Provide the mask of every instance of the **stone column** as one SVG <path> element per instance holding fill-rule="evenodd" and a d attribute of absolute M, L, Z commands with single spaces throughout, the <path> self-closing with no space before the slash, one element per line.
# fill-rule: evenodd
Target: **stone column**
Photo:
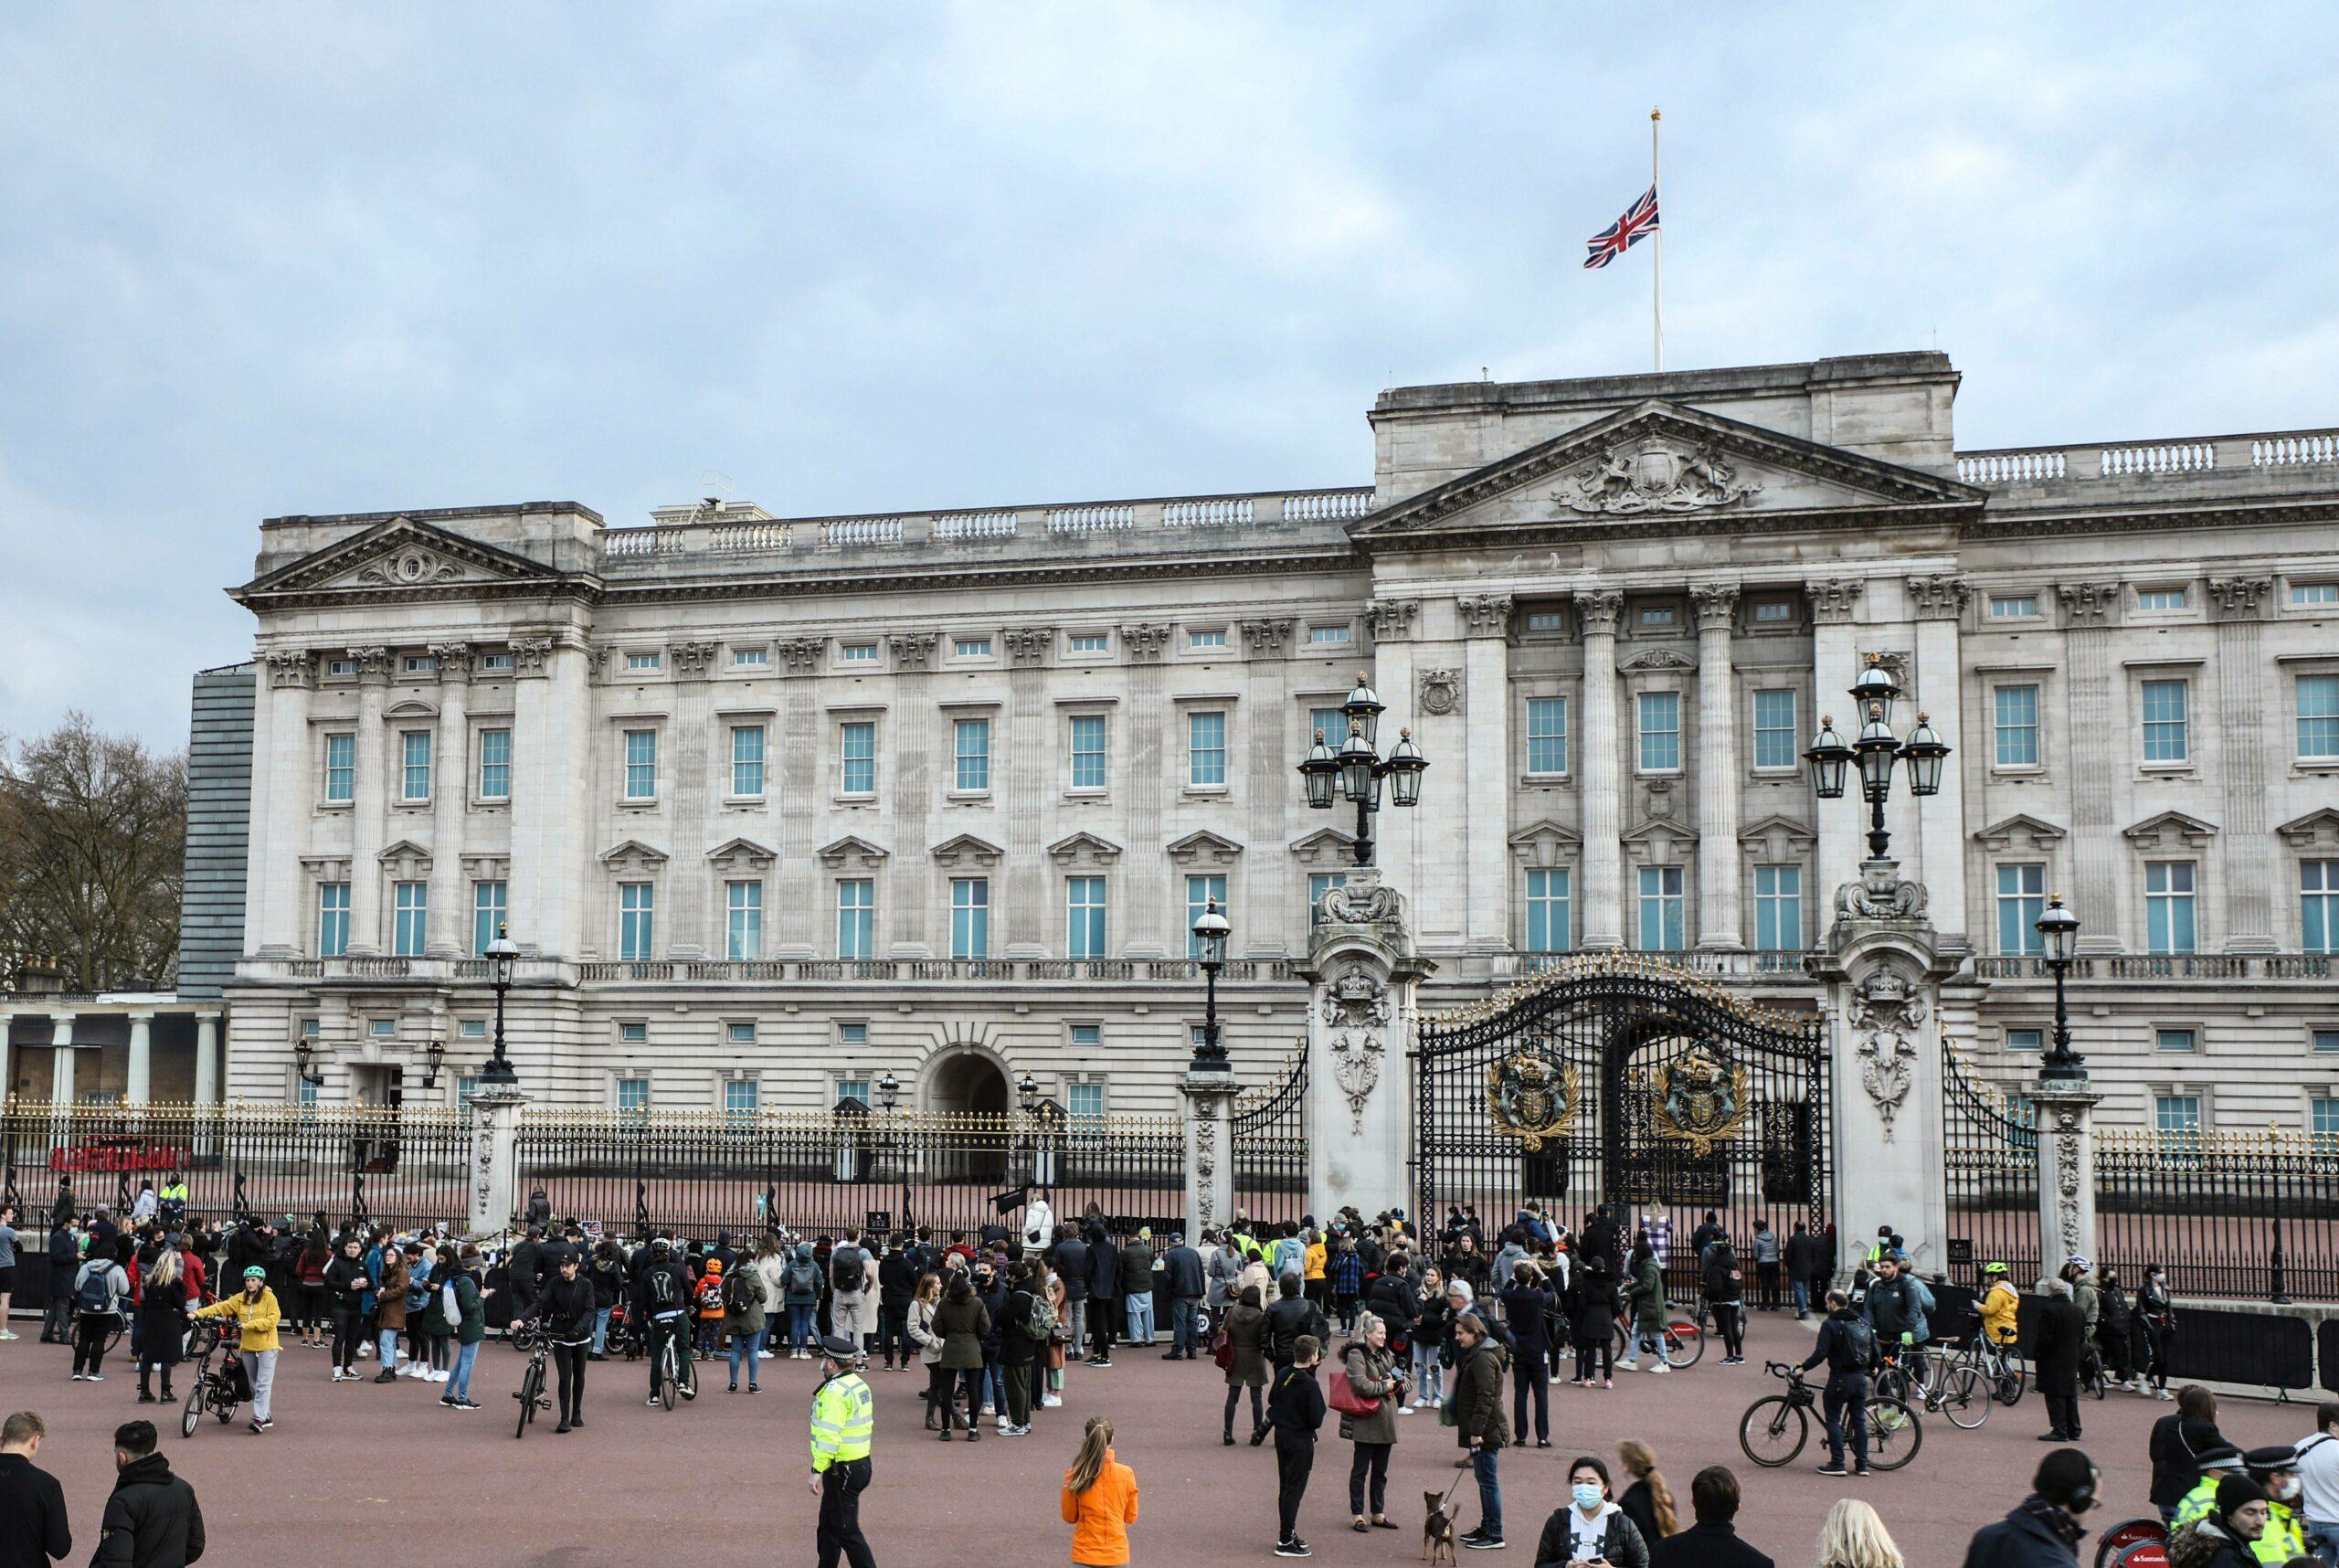
<path fill-rule="evenodd" d="M 1508 739 L 1508 658 L 1513 600 L 1510 595 L 1462 595 L 1455 600 L 1465 632 L 1464 702 L 1469 715 L 1466 742 L 1463 819 L 1467 824 L 1464 948 L 1468 952 L 1491 953 L 1508 950 L 1511 933 L 1512 874 L 1508 835 L 1512 782 L 1517 771 Z M 1380 745 L 1384 755 L 1395 737 L 1384 735 Z"/>
<path fill-rule="evenodd" d="M 431 651 L 439 688 L 439 714 L 434 757 L 432 860 L 429 878 L 426 951 L 431 957 L 454 958 L 467 953 L 469 927 L 463 903 L 461 842 L 471 781 L 469 764 L 468 684 L 472 671 L 472 649 L 465 642 L 432 646 Z"/>
<path fill-rule="evenodd" d="M 502 1235 L 512 1228 L 516 1213 L 516 1140 L 521 1113 L 530 1097 L 515 1088 L 484 1087 L 471 1097 L 471 1176 L 468 1221 L 470 1237 Z"/>
<path fill-rule="evenodd" d="M 1169 761 L 1163 736 L 1176 717 L 1164 709 L 1165 654 L 1172 630 L 1167 623 L 1137 623 L 1119 628 L 1122 652 L 1129 662 L 1128 710 L 1117 715 L 1128 754 L 1126 766 L 1128 852 L 1122 863 L 1121 893 L 1127 952 L 1136 955 L 1186 951 L 1182 934 L 1171 947 L 1163 938 L 1164 918 L 1176 920 L 1182 929 L 1182 901 L 1173 899 L 1168 886 L 1163 818 Z M 1250 853 L 1275 859 L 1284 853 L 1280 843 L 1252 848 Z"/>
<path fill-rule="evenodd" d="M 1231 1069 L 1209 1071 L 1195 1067 L 1186 1074 L 1180 1086 L 1187 1105 L 1186 1129 L 1185 1193 L 1190 1237 L 1198 1245 L 1203 1232 L 1229 1224 L 1233 1215 L 1234 1178 L 1230 1124 L 1233 1100 L 1240 1086 Z"/>
<path fill-rule="evenodd" d="M 2070 1255 L 2096 1256 L 2094 1160 L 2090 1112 L 2102 1097 L 2085 1077 L 2057 1079 L 2041 1076 L 2027 1090 L 2037 1107 L 2042 1278 L 2054 1278 Z"/>
<path fill-rule="evenodd" d="M 720 821 L 718 801 L 728 786 L 728 731 L 717 732 L 713 715 L 711 676 L 718 645 L 711 641 L 682 641 L 668 645 L 667 655 L 673 680 L 674 714 L 668 776 L 661 781 L 661 795 L 672 804 L 667 816 L 674 852 L 667 862 L 660 896 L 667 905 L 667 953 L 675 959 L 722 958 L 724 921 L 705 851 L 717 842 L 708 824 Z"/>
<path fill-rule="evenodd" d="M 590 792 L 614 789 L 614 775 L 603 770 L 609 749 L 592 729 L 591 659 L 572 633 L 556 630 L 551 635 L 514 637 L 513 723 L 509 905 L 513 938 L 524 953 L 567 958 L 577 954 L 592 917 L 585 903 L 585 877 L 598 867 L 588 838 L 608 815 Z"/>
<path fill-rule="evenodd" d="M 2064 641 L 2072 804 L 2071 844 L 2076 894 L 2072 907 L 2084 923 L 2077 946 L 2081 954 L 2119 952 L 2123 948 L 2120 934 L 2127 924 L 2121 872 L 2126 858 L 2114 819 L 2115 782 L 2128 767 L 2122 748 L 2128 744 L 2111 642 L 2122 593 L 2117 582 L 2088 582 L 2057 587 L 2065 615 Z"/>
<path fill-rule="evenodd" d="M 359 664 L 360 697 L 355 747 L 355 771 L 350 874 L 350 915 L 347 951 L 354 956 L 382 951 L 380 853 L 386 843 L 386 799 L 389 789 L 385 712 L 393 661 L 386 646 L 351 649 Z"/>
<path fill-rule="evenodd" d="M 304 822 L 310 815 L 312 792 L 322 788 L 310 772 L 313 750 L 307 716 L 313 657 L 302 650 L 268 653 L 266 686 L 256 686 L 251 821 L 273 823 Z M 248 874 L 247 943 L 251 951 L 286 957 L 309 950 L 313 915 L 304 897 L 300 855 L 307 832 L 279 831 L 264 834 L 250 842 Z"/>
<path fill-rule="evenodd" d="M 16 1059 L 12 1042 L 12 1032 L 15 1013 L 0 1012 L 0 1105 L 4 1105 L 15 1097 Z"/>
<path fill-rule="evenodd" d="M 1413 599 L 1368 601 L 1365 610 L 1374 641 L 1373 683 L 1390 707 L 1383 716 L 1382 747 L 1384 755 L 1398 730 L 1410 729 L 1416 743 L 1428 752 L 1434 745 L 1425 735 L 1425 713 L 1417 684 L 1412 640 L 1421 603 Z M 1387 881 L 1406 885 L 1423 885 L 1418 849 L 1424 815 L 1419 809 L 1406 811 L 1385 810 L 1375 828 L 1376 858 Z M 1276 825 L 1278 843 L 1302 836 L 1286 818 L 1291 807 L 1306 811 L 1304 788 L 1292 771 L 1314 742 L 1311 728 L 1297 736 L 1287 757 L 1279 759 L 1286 770 L 1278 782 L 1286 806 L 1262 814 L 1254 803 L 1252 820 Z M 1287 875 L 1288 865 L 1278 865 L 1279 877 Z M 1429 911 L 1423 912 L 1426 927 Z"/>
<path fill-rule="evenodd" d="M 1625 921 L 1621 838 L 1622 779 L 1618 756 L 1622 741 L 1617 715 L 1616 629 L 1623 599 L 1621 590 L 1594 588 L 1574 595 L 1583 653 L 1582 726 L 1574 742 L 1582 783 L 1582 938 L 1579 945 L 1587 950 L 1623 947 Z"/>
<path fill-rule="evenodd" d="M 1927 913 L 1924 885 L 1900 878 L 1898 863 L 1887 858 L 1864 861 L 1861 880 L 1838 888 L 1826 948 L 1808 960 L 1812 973 L 1826 984 L 1839 1235 L 1870 1237 L 1885 1224 L 1908 1239 L 1910 1256 L 1924 1273 L 1945 1267 L 1946 1211 L 1942 1134 L 1942 1054 L 1939 1031 L 1941 981 L 1959 967 L 1959 955 L 1942 951 Z M 1852 816 L 1844 802 L 1834 802 L 1835 815 Z"/>
<path fill-rule="evenodd" d="M 2277 949 L 2273 893 L 2277 884 L 2266 809 L 2270 707 L 2265 691 L 2264 618 L 2273 585 L 2270 577 L 2212 578 L 2207 583 L 2217 626 L 2217 722 L 2221 736 L 2224 831 L 2218 839 L 2226 883 L 2228 952 L 2270 953 Z"/>
<path fill-rule="evenodd" d="M 1968 946 L 1963 811 L 1965 793 L 1961 784 L 1966 761 L 1960 700 L 1960 628 L 1970 588 L 1962 577 L 1939 576 L 1909 577 L 1907 587 L 1916 618 L 1915 687 L 1919 697 L 1914 712 L 1924 715 L 1951 752 L 1939 795 L 1915 802 L 1919 809 L 1919 872 L 1940 919 L 1948 923 L 1942 931 L 1945 944 Z M 1914 721 L 1900 726 L 1905 736 Z M 1899 787 L 1906 790 L 1905 769 Z"/>
<path fill-rule="evenodd" d="M 194 1099 L 199 1106 L 217 1103 L 220 1097 L 221 1064 L 219 1060 L 219 1015 L 214 1012 L 197 1013 L 194 1079 Z"/>
<path fill-rule="evenodd" d="M 1307 748 L 1293 746 L 1288 737 L 1287 651 L 1294 626 L 1290 618 L 1244 620 L 1242 630 L 1250 661 L 1243 704 L 1247 706 L 1246 815 L 1250 821 L 1274 821 L 1299 782 L 1293 769 Z M 1277 959 L 1286 954 L 1289 923 L 1284 912 L 1290 869 L 1279 842 L 1258 845 L 1230 873 L 1230 906 L 1238 915 L 1242 958 Z M 1183 914 L 1183 887 L 1173 885 L 1171 907 Z M 1187 947 L 1181 940 L 1175 950 L 1182 955 Z"/>
<path fill-rule="evenodd" d="M 1407 1060 L 1417 1026 L 1417 983 L 1435 969 L 1415 951 L 1402 896 L 1381 881 L 1378 866 L 1352 868 L 1346 885 L 1328 893 L 1321 906 L 1325 918 L 1312 928 L 1309 954 L 1296 970 L 1309 982 L 1307 1106 L 1310 1204 L 1315 1213 L 1346 1202 L 1367 1214 L 1397 1205 L 1413 1207 L 1407 1187 L 1412 1164 L 1413 1123 Z"/>
<path fill-rule="evenodd" d="M 776 812 L 778 828 L 778 906 L 767 914 L 767 928 L 777 938 L 767 949 L 773 958 L 800 959 L 815 957 L 814 940 L 819 925 L 820 868 L 815 855 L 815 825 L 825 817 L 824 800 L 836 793 L 840 784 L 834 744 L 827 734 L 815 675 L 826 649 L 821 639 L 783 640 L 778 648 L 787 679 L 783 688 L 785 744 L 778 748 L 783 807 Z"/>
<path fill-rule="evenodd" d="M 1857 578 L 1833 578 L 1808 583 L 1805 589 L 1814 620 L 1815 705 L 1822 719 L 1833 718 L 1847 744 L 1857 736 L 1861 720 L 1847 693 L 1860 671 L 1855 619 L 1866 584 Z M 1850 802 L 1857 789 L 1856 778 L 1847 784 L 1847 802 L 1824 804 L 1817 813 L 1818 859 L 1816 884 L 1821 891 L 1840 886 L 1857 878 L 1866 819 Z M 1818 726 L 1815 724 L 1805 726 L 1815 735 Z"/>
<path fill-rule="evenodd" d="M 129 1014 L 129 1033 L 124 1101 L 129 1104 L 145 1104 L 151 1100 L 151 1024 L 154 1015 L 147 1011 Z"/>
<path fill-rule="evenodd" d="M 1690 588 L 1699 624 L 1699 737 L 1693 759 L 1699 841 L 1699 948 L 1735 950 L 1743 948 L 1741 901 L 1740 791 L 1743 783 L 1738 740 L 1740 730 L 1731 642 L 1740 588 L 1735 585 L 1703 585 Z"/>
<path fill-rule="evenodd" d="M 51 1101 L 59 1105 L 70 1105 L 75 1098 L 75 1053 L 72 1043 L 76 1014 L 68 1012 L 53 1014 Z"/>
<path fill-rule="evenodd" d="M 1003 748 L 1007 761 L 1004 809 L 1007 886 L 1003 906 L 995 902 L 991 916 L 995 927 L 1002 927 L 1008 938 L 1002 956 L 1011 959 L 1040 959 L 1048 956 L 1051 934 L 1062 931 L 1062 916 L 1051 885 L 1050 863 L 1044 850 L 1047 808 L 1043 795 L 1045 769 L 1058 750 L 1047 729 L 1053 716 L 1047 708 L 1044 666 L 1036 659 L 1011 668 L 1009 676 L 1009 706 Z M 1108 914 L 1108 941 L 1113 924 Z"/>

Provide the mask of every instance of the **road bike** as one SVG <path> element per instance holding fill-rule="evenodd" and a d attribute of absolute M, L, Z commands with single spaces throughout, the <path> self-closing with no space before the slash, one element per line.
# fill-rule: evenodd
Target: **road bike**
<path fill-rule="evenodd" d="M 1799 1368 L 1790 1363 L 1766 1362 L 1765 1373 L 1786 1381 L 1786 1391 L 1757 1399 L 1747 1409 L 1738 1428 L 1741 1449 L 1752 1461 L 1763 1467 L 1780 1467 L 1792 1462 L 1805 1448 L 1815 1423 L 1825 1430 L 1824 1417 L 1817 1412 L 1821 1392 L 1805 1381 Z M 1921 1424 L 1916 1413 L 1900 1400 L 1872 1393 L 1857 1416 L 1867 1423 L 1867 1464 L 1874 1470 L 1896 1470 L 1912 1461 L 1921 1445 Z"/>
<path fill-rule="evenodd" d="M 658 1340 L 656 1377 L 657 1400 L 664 1409 L 671 1412 L 680 1397 L 694 1398 L 696 1391 L 694 1358 L 688 1351 L 685 1338 L 690 1329 L 686 1319 L 679 1322 L 673 1331 L 661 1337 L 653 1335 Z"/>
<path fill-rule="evenodd" d="M 1948 1365 L 1970 1368 L 1981 1378 L 1995 1402 L 2010 1407 L 2018 1404 L 2026 1387 L 2026 1372 L 2012 1346 L 1994 1342 L 1984 1330 L 1965 1340 Z"/>
<path fill-rule="evenodd" d="M 222 1425 L 231 1423 L 248 1393 L 247 1373 L 233 1350 L 228 1351 L 216 1370 L 211 1361 L 221 1346 L 222 1332 L 210 1322 L 196 1325 L 188 1347 L 193 1367 L 193 1383 L 184 1404 L 181 1424 L 182 1437 L 192 1438 L 205 1413 L 211 1413 Z"/>
<path fill-rule="evenodd" d="M 1703 1357 L 1708 1337 L 1698 1322 L 1676 1311 L 1669 1315 L 1658 1337 L 1665 1363 L 1676 1371 L 1696 1365 Z M 1636 1361 L 1637 1337 L 1629 1317 L 1617 1319 L 1614 1359 L 1621 1364 L 1629 1358 Z"/>
<path fill-rule="evenodd" d="M 520 1403 L 514 1439 L 524 1438 L 538 1410 L 550 1407 L 550 1402 L 545 1394 L 549 1342 L 546 1334 L 540 1329 L 531 1336 L 533 1348 L 528 1364 L 524 1372 L 519 1390 L 512 1396 Z"/>

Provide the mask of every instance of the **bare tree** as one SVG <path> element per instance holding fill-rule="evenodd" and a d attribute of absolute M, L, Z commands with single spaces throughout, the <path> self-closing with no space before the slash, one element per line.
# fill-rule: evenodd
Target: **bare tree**
<path fill-rule="evenodd" d="M 185 755 L 155 756 L 135 739 L 102 734 L 77 711 L 51 733 L 0 751 L 0 958 L 11 971 L 29 958 L 55 963 L 69 990 L 96 992 L 141 981 L 166 984 L 175 969 L 187 801 Z"/>

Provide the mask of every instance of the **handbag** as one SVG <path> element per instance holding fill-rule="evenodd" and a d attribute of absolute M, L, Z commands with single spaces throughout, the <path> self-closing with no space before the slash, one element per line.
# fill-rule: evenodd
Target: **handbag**
<path fill-rule="evenodd" d="M 1330 1372 L 1327 1387 L 1327 1402 L 1332 1410 L 1350 1417 L 1365 1417 L 1378 1414 L 1382 1403 L 1380 1396 L 1361 1396 L 1355 1392 L 1345 1369 Z"/>
<path fill-rule="evenodd" d="M 1215 1333 L 1211 1346 L 1213 1361 L 1222 1372 L 1231 1372 L 1234 1366 L 1235 1354 L 1228 1327 L 1222 1322 Z"/>

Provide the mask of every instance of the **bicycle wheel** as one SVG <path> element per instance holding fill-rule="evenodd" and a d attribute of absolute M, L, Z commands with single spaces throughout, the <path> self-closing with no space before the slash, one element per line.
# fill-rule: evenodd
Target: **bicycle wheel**
<path fill-rule="evenodd" d="M 1994 1396 L 1998 1403 L 2010 1407 L 2018 1404 L 2026 1391 L 2027 1370 L 2009 1356 L 2000 1360 L 1994 1372 Z"/>
<path fill-rule="evenodd" d="M 1741 1448 L 1751 1461 L 1763 1467 L 1780 1467 L 1791 1463 L 1801 1452 L 1808 1440 L 1809 1418 L 1805 1411 L 1784 1394 L 1766 1396 L 1752 1403 L 1742 1416 L 1739 1436 Z"/>
<path fill-rule="evenodd" d="M 1972 1430 L 1983 1425 L 1991 1407 L 1980 1372 L 1972 1365 L 1961 1362 L 1950 1368 L 1942 1375 L 1933 1395 L 1935 1403 L 1952 1423 L 1962 1429 Z"/>
<path fill-rule="evenodd" d="M 1661 1337 L 1662 1351 L 1666 1363 L 1677 1371 L 1698 1364 L 1705 1352 L 1707 1336 L 1696 1323 L 1684 1319 L 1677 1319 L 1667 1322 Z"/>
<path fill-rule="evenodd" d="M 111 1355 L 121 1341 L 124 1331 L 123 1319 L 119 1314 L 113 1318 L 113 1326 L 106 1335 L 103 1348 L 104 1353 Z"/>
<path fill-rule="evenodd" d="M 671 1339 L 661 1352 L 658 1383 L 658 1397 L 664 1410 L 671 1412 L 677 1403 L 679 1391 L 677 1353 Z"/>
<path fill-rule="evenodd" d="M 535 1407 L 535 1401 L 541 1389 L 541 1373 L 537 1365 L 532 1361 L 524 1372 L 520 1388 L 513 1396 L 520 1405 L 515 1430 L 515 1439 L 524 1438 Z"/>
<path fill-rule="evenodd" d="M 1909 1394 L 1909 1380 L 1905 1372 L 1897 1363 L 1886 1366 L 1877 1373 L 1873 1381 L 1873 1393 L 1878 1396 L 1906 1404 Z"/>
<path fill-rule="evenodd" d="M 1921 1425 L 1917 1414 L 1899 1399 L 1872 1396 L 1867 1403 L 1863 1414 L 1868 1423 L 1868 1462 L 1873 1469 L 1892 1471 L 1906 1466 L 1916 1455 L 1921 1444 Z"/>
<path fill-rule="evenodd" d="M 197 1429 L 203 1411 L 203 1381 L 199 1374 L 185 1403 L 181 1424 L 183 1438 L 191 1438 Z"/>

